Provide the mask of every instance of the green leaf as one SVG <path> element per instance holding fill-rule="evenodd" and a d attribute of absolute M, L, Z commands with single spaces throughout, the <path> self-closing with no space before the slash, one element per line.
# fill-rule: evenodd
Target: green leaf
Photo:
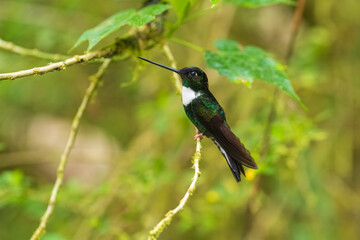
<path fill-rule="evenodd" d="M 161 4 L 158 4 L 154 5 L 150 5 L 138 11 L 136 15 L 135 15 L 129 19 L 129 24 L 138 27 L 140 27 L 145 24 L 155 19 L 156 15 L 158 15 L 170 8 L 170 5 Z"/>
<path fill-rule="evenodd" d="M 155 19 L 156 15 L 160 14 L 166 10 L 170 8 L 170 6 L 165 4 L 156 4 L 154 5 L 150 5 L 142 9 L 137 12 L 133 9 L 131 9 L 119 12 L 108 18 L 95 27 L 86 31 L 82 34 L 74 45 L 71 50 L 75 48 L 83 42 L 88 40 L 89 44 L 87 51 L 91 50 L 92 48 L 104 38 L 121 27 L 125 25 L 130 25 L 140 27 L 145 24 Z"/>
<path fill-rule="evenodd" d="M 210 0 L 211 4 L 214 5 L 218 3 L 219 2 L 221 1 L 219 0 Z"/>
<path fill-rule="evenodd" d="M 270 5 L 277 4 L 284 4 L 293 5 L 297 4 L 293 1 L 291 0 L 225 0 L 223 1 L 231 3 L 238 6 L 252 8 Z M 213 0 L 210 1 L 213 2 Z"/>
<path fill-rule="evenodd" d="M 191 6 L 193 5 L 198 1 L 196 0 L 167 0 L 172 6 L 175 11 L 178 18 L 178 22 L 182 22 L 183 20 L 188 14 Z"/>
<path fill-rule="evenodd" d="M 84 32 L 80 37 L 75 44 L 72 49 L 77 47 L 81 43 L 84 41 L 88 40 L 89 41 L 89 45 L 87 49 L 87 51 L 91 50 L 95 45 L 108 35 L 121 27 L 126 24 L 128 24 L 129 19 L 135 15 L 136 14 L 135 10 L 131 9 L 129 10 L 123 11 L 116 14 L 110 17 L 95 27 Z"/>
<path fill-rule="evenodd" d="M 169 0 L 166 2 L 169 2 L 172 6 L 178 18 L 178 19 L 182 19 L 186 9 L 189 3 L 189 0 L 177 1 L 179 0 Z"/>
<path fill-rule="evenodd" d="M 225 75 L 231 82 L 247 81 L 248 85 L 251 85 L 255 78 L 275 85 L 281 90 L 285 92 L 295 99 L 304 107 L 300 99 L 294 91 L 290 82 L 284 70 L 286 67 L 278 63 L 270 57 L 269 57 L 267 53 L 261 49 L 253 46 L 247 46 L 241 49 L 238 46 L 237 42 L 230 40 L 219 40 L 214 43 L 218 51 L 217 52 L 205 51 L 205 58 L 207 66 L 217 70 L 220 75 Z"/>

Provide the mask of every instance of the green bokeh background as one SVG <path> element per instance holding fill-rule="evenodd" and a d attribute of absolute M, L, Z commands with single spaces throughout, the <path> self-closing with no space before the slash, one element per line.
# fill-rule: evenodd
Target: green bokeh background
<path fill-rule="evenodd" d="M 159 239 L 358 239 L 360 235 L 360 134 L 359 126 L 360 100 L 360 42 L 359 3 L 355 0 L 334 1 L 308 1 L 292 58 L 287 70 L 295 90 L 309 110 L 305 111 L 292 99 L 284 93 L 277 94 L 276 117 L 272 125 L 268 153 L 260 159 L 264 132 L 273 99 L 274 86 L 256 81 L 251 88 L 229 82 L 214 70 L 206 68 L 202 53 L 170 41 L 170 47 L 180 67 L 197 66 L 207 71 L 211 90 L 225 109 L 228 121 L 234 131 L 249 148 L 260 167 L 258 171 L 248 173 L 248 178 L 237 185 L 221 154 L 211 141 L 204 138 L 202 159 L 200 166 L 202 174 L 194 194 L 183 211 L 164 232 Z M 103 78 L 104 82 L 83 117 L 78 138 L 66 169 L 64 185 L 60 192 L 54 213 L 50 220 L 44 240 L 82 239 L 144 239 L 149 231 L 167 211 L 175 207 L 185 192 L 192 178 L 191 159 L 195 149 L 194 128 L 183 112 L 180 95 L 176 95 L 170 72 L 144 64 L 136 81 L 127 87 L 120 86 L 132 79 L 138 61 L 135 57 L 113 62 Z M 71 121 L 88 85 L 88 77 L 97 71 L 99 63 L 73 65 L 64 71 L 0 82 L 0 239 L 8 240 L 29 239 L 46 207 L 56 175 L 56 167 L 70 130 Z M 118 0 L 93 1 L 75 0 L 47 1 L 35 0 L 0 0 L 0 38 L 27 48 L 36 48 L 46 52 L 66 54 L 82 33 L 118 11 L 142 6 L 142 1 Z M 213 41 L 226 38 L 235 40 L 244 45 L 255 45 L 271 53 L 279 62 L 283 61 L 290 32 L 294 6 L 279 5 L 250 9 L 227 5 L 182 24 L 174 35 L 209 50 L 214 50 Z M 0 49 L 0 73 L 6 73 L 48 64 L 46 60 L 22 56 Z M 159 46 L 145 53 L 148 58 L 165 64 L 169 63 Z M 200 1 L 191 9 L 191 13 L 210 7 L 210 1 Z M 83 44 L 72 53 L 81 55 L 87 46 Z M 177 19 L 171 9 L 167 18 L 170 23 Z M 111 37 L 100 44 L 97 49 L 111 42 Z"/>

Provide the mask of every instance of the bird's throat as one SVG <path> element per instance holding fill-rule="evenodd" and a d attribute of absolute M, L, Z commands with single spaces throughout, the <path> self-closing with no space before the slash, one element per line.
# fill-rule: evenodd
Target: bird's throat
<path fill-rule="evenodd" d="M 200 92 L 196 92 L 190 88 L 183 86 L 182 91 L 182 102 L 184 106 L 187 106 L 189 104 L 195 99 L 201 95 L 201 93 Z"/>

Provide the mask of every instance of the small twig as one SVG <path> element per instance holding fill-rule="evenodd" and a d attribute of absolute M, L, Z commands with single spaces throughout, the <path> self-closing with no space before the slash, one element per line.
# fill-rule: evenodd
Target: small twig
<path fill-rule="evenodd" d="M 77 55 L 71 58 L 67 59 L 66 60 L 54 63 L 50 63 L 46 66 L 38 67 L 26 70 L 18 71 L 19 72 L 6 73 L 0 74 L 0 81 L 3 80 L 15 80 L 13 79 L 34 75 L 39 74 L 43 74 L 54 71 L 55 70 L 63 70 L 67 67 L 76 64 L 76 63 L 87 62 L 91 60 L 103 57 L 109 57 L 113 55 L 115 51 L 112 49 L 107 49 L 99 51 L 93 52 L 92 52 L 82 55 Z"/>
<path fill-rule="evenodd" d="M 30 49 L 24 48 L 15 44 L 11 42 L 5 41 L 0 38 L 0 48 L 19 54 L 25 56 L 30 56 L 48 60 L 56 61 L 63 60 L 64 60 L 71 57 L 69 56 L 58 54 L 52 54 L 43 52 L 37 49 Z"/>
<path fill-rule="evenodd" d="M 177 68 L 175 59 L 167 43 L 164 43 L 163 46 L 163 50 L 166 56 L 169 60 L 172 68 Z M 174 72 L 173 74 L 175 81 L 175 86 L 178 92 L 181 94 L 182 90 L 182 81 L 179 75 L 178 74 Z"/>
<path fill-rule="evenodd" d="M 209 13 L 210 12 L 212 12 L 219 9 L 223 4 L 220 3 L 222 2 L 218 3 L 202 10 L 200 10 L 189 16 L 184 20 L 184 23 L 186 23 L 195 19 Z"/>
<path fill-rule="evenodd" d="M 195 171 L 190 186 L 184 196 L 180 201 L 179 205 L 175 208 L 174 209 L 169 211 L 165 216 L 149 233 L 148 240 L 156 240 L 159 236 L 170 223 L 174 216 L 184 209 L 184 207 L 187 202 L 189 198 L 195 190 L 195 186 L 198 178 L 200 175 L 199 162 L 201 158 L 201 151 L 202 147 L 200 139 L 197 139 L 196 148 L 196 150 L 193 159 L 193 167 Z"/>
<path fill-rule="evenodd" d="M 277 87 L 274 91 L 272 96 L 270 109 L 265 126 L 261 144 L 260 155 L 261 158 L 264 158 L 268 151 L 270 144 L 271 136 L 270 136 L 272 125 L 276 115 L 276 107 L 278 96 L 278 92 Z"/>
<path fill-rule="evenodd" d="M 131 80 L 126 82 L 121 83 L 121 87 L 128 87 L 135 83 L 137 80 L 139 76 L 139 74 L 142 68 L 142 63 L 141 65 L 138 61 L 133 71 Z"/>
<path fill-rule="evenodd" d="M 66 146 L 60 160 L 57 171 L 57 176 L 56 181 L 53 187 L 46 211 L 45 212 L 42 217 L 39 225 L 33 234 L 30 240 L 38 240 L 45 232 L 47 223 L 49 218 L 53 212 L 58 192 L 63 182 L 64 170 L 66 165 L 72 148 L 74 144 L 79 127 L 80 122 L 84 112 L 89 102 L 100 84 L 100 80 L 109 64 L 111 61 L 111 59 L 106 59 L 103 63 L 98 70 L 96 74 L 90 77 L 90 84 L 86 91 L 86 92 L 74 118 L 72 123 L 71 130 Z"/>
<path fill-rule="evenodd" d="M 306 2 L 306 0 L 299 0 L 294 15 L 292 29 L 290 36 L 290 39 L 288 44 L 285 58 L 286 64 L 289 64 L 293 51 L 296 37 L 298 33 L 299 27 L 301 22 L 304 9 Z"/>
<path fill-rule="evenodd" d="M 193 43 L 186 41 L 186 40 L 175 37 L 173 37 L 173 36 L 169 39 L 177 43 L 190 48 L 192 49 L 203 53 L 205 50 L 201 47 Z"/>

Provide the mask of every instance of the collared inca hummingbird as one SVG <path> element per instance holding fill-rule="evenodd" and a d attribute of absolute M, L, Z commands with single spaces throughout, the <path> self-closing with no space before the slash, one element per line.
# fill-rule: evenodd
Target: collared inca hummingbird
<path fill-rule="evenodd" d="M 200 132 L 200 134 L 195 135 L 195 138 L 205 136 L 209 138 L 215 143 L 226 160 L 237 182 L 241 180 L 241 174 L 245 175 L 244 166 L 254 169 L 257 169 L 257 165 L 252 157 L 250 153 L 240 141 L 238 137 L 232 132 L 226 120 L 225 114 L 223 109 L 208 88 L 208 80 L 204 71 L 196 67 L 186 67 L 181 69 L 177 69 L 163 65 L 141 57 L 138 57 L 141 59 L 179 74 L 182 79 L 182 101 L 185 112 L 187 116 Z"/>

